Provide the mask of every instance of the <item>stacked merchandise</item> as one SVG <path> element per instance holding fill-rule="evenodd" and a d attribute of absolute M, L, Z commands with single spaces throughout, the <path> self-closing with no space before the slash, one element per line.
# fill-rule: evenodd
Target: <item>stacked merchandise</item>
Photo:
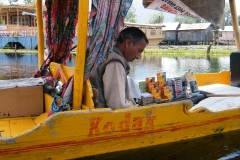
<path fill-rule="evenodd" d="M 194 73 L 190 70 L 186 72 L 182 77 L 183 81 L 185 81 L 187 85 L 186 86 L 186 95 L 188 98 L 196 96 L 198 96 L 200 93 L 198 89 L 198 87 Z"/>
<path fill-rule="evenodd" d="M 194 73 L 190 70 L 186 72 L 182 77 L 182 79 L 185 84 L 185 93 L 187 98 L 191 100 L 194 104 L 196 104 L 200 101 L 204 99 L 206 97 L 202 94 L 201 94 L 198 88 L 198 83 L 197 85 L 196 79 Z"/>
<path fill-rule="evenodd" d="M 137 84 L 139 84 L 139 88 L 141 92 L 141 99 L 142 105 L 146 105 L 152 103 L 158 103 L 171 101 L 178 100 L 187 99 L 192 100 L 193 103 L 197 103 L 201 100 L 205 98 L 202 94 L 200 94 L 194 73 L 190 71 L 187 71 L 182 77 L 166 78 L 166 72 L 157 73 L 157 79 L 154 77 L 150 77 L 146 78 L 146 81 L 141 81 Z"/>
<path fill-rule="evenodd" d="M 186 97 L 186 93 L 185 90 L 186 92 L 185 82 L 184 84 L 181 77 L 176 77 L 174 78 L 168 78 L 167 82 L 168 84 L 169 87 L 170 85 L 172 92 L 173 96 L 173 100 L 182 99 L 180 98 L 184 98 Z"/>
<path fill-rule="evenodd" d="M 160 73 L 157 73 L 157 80 L 153 77 L 146 78 L 146 81 L 140 81 L 139 83 L 139 87 L 142 93 L 142 102 L 148 102 L 147 104 L 154 102 L 158 103 L 166 101 L 168 101 L 172 100 L 172 92 L 170 87 L 168 85 L 167 87 L 166 78 L 166 73 L 164 72 Z M 152 98 L 152 101 L 149 100 L 150 94 Z M 146 105 L 146 103 L 142 103 L 142 105 Z M 148 98 L 148 100 L 145 99 Z"/>

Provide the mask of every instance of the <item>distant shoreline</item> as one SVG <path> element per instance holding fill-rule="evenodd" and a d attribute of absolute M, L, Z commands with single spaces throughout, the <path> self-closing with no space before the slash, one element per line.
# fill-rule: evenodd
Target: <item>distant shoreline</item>
<path fill-rule="evenodd" d="M 162 45 L 158 46 L 147 46 L 145 50 L 144 51 L 145 54 L 168 54 L 190 54 L 188 53 L 195 54 L 205 54 L 209 45 L 185 45 L 187 46 L 179 45 Z M 212 45 L 210 54 L 214 52 L 214 54 L 218 54 L 223 55 L 221 54 L 228 55 L 233 51 L 237 51 L 236 46 L 218 45 Z M 20 49 L 16 50 L 16 53 L 21 54 L 37 54 L 38 52 L 38 50 L 33 50 Z M 15 53 L 15 49 L 0 49 L 0 53 Z M 72 50 L 71 54 L 76 55 L 76 52 Z"/>
<path fill-rule="evenodd" d="M 146 49 L 171 49 L 169 48 L 174 49 L 190 49 L 188 50 L 193 49 L 208 49 L 206 48 L 210 45 L 162 45 L 158 46 L 147 46 Z M 225 45 L 213 45 L 212 44 L 211 49 L 228 50 L 237 50 L 236 46 L 234 45 L 229 45 L 231 46 Z"/>
<path fill-rule="evenodd" d="M 30 50 L 22 49 L 18 49 L 17 51 L 16 49 L 16 53 L 22 53 L 23 54 L 28 53 L 37 54 L 38 52 L 38 50 Z M 15 53 L 15 49 L 0 49 L 0 53 Z"/>

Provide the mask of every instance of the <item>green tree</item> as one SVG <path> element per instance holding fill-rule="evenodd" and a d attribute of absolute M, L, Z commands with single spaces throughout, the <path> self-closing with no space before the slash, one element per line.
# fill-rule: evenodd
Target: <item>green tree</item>
<path fill-rule="evenodd" d="M 4 20 L 3 22 L 2 18 L 0 18 L 0 24 L 3 24 Z"/>
<path fill-rule="evenodd" d="M 224 15 L 225 19 L 225 26 L 231 26 L 232 24 L 231 15 L 230 10 L 230 8 L 227 2 L 225 5 Z"/>
<path fill-rule="evenodd" d="M 12 0 L 8 0 L 9 4 L 11 5 L 13 1 Z"/>
<path fill-rule="evenodd" d="M 202 23 L 206 22 L 206 21 L 199 19 L 188 17 L 187 16 L 175 15 L 174 20 L 174 22 L 178 22 L 187 24 L 198 23 Z"/>
<path fill-rule="evenodd" d="M 213 33 L 214 37 L 213 37 L 215 45 L 217 42 L 218 37 L 219 39 L 219 31 L 220 27 L 215 25 L 212 27 L 214 28 Z"/>
<path fill-rule="evenodd" d="M 137 18 L 136 14 L 136 10 L 133 5 L 132 5 L 129 10 L 124 20 L 126 22 L 136 23 L 136 16 Z"/>
<path fill-rule="evenodd" d="M 24 0 L 24 3 L 27 4 L 35 4 L 36 2 L 36 0 Z"/>
<path fill-rule="evenodd" d="M 1 17 L 0 18 L 0 24 L 3 24 L 3 21 Z M 0 6 L 4 5 L 3 4 L 2 0 L 1 2 L 0 0 Z"/>
<path fill-rule="evenodd" d="M 161 23 L 163 22 L 164 18 L 164 16 L 162 12 L 158 12 L 160 13 L 155 13 L 152 15 L 150 17 L 148 21 L 148 23 L 152 24 Z"/>
<path fill-rule="evenodd" d="M 10 5 L 14 2 L 17 2 L 19 0 L 8 0 L 8 1 Z"/>

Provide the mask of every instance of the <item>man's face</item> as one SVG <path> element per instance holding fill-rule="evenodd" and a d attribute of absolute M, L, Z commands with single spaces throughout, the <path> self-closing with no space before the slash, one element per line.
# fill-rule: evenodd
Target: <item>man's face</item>
<path fill-rule="evenodd" d="M 131 39 L 127 39 L 126 42 L 125 51 L 124 49 L 123 55 L 127 61 L 127 62 L 131 62 L 136 59 L 141 59 L 141 54 L 144 50 L 147 44 L 145 40 L 143 39 L 139 42 L 134 45 L 133 42 L 133 40 Z"/>

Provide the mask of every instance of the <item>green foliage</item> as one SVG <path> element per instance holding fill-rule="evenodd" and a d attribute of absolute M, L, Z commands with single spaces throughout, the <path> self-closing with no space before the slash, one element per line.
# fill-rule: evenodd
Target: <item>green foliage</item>
<path fill-rule="evenodd" d="M 218 26 L 214 26 L 214 33 L 213 31 L 214 35 L 214 36 L 218 36 L 220 27 Z"/>
<path fill-rule="evenodd" d="M 8 1 L 10 5 L 14 2 L 17 2 L 19 0 L 8 0 Z"/>
<path fill-rule="evenodd" d="M 13 1 L 12 0 L 8 0 L 9 4 L 11 5 Z"/>
<path fill-rule="evenodd" d="M 206 21 L 199 19 L 189 17 L 185 16 L 175 15 L 174 20 L 174 22 L 178 22 L 187 24 L 198 23 L 202 23 L 206 22 Z"/>
<path fill-rule="evenodd" d="M 183 57 L 198 58 L 202 58 L 206 57 L 206 50 L 202 49 L 193 49 L 189 50 L 183 49 L 145 49 L 143 53 L 144 53 L 143 56 L 151 56 L 149 57 L 156 56 L 172 57 L 176 57 L 180 58 Z M 233 50 L 229 50 L 215 49 L 211 49 L 210 54 L 211 57 L 228 56 L 233 52 Z"/>
<path fill-rule="evenodd" d="M 164 16 L 162 12 L 158 12 L 160 13 L 155 13 L 151 16 L 150 17 L 148 21 L 148 23 L 152 24 L 161 23 L 163 22 L 164 18 Z"/>
<path fill-rule="evenodd" d="M 24 0 L 24 3 L 27 4 L 35 4 L 36 0 Z"/>
<path fill-rule="evenodd" d="M 2 23 L 4 22 L 2 18 L 0 16 L 0 24 L 4 24 Z M 2 3 L 4 2 L 0 1 L 0 6 L 4 4 Z"/>
<path fill-rule="evenodd" d="M 225 3 L 224 18 L 225 16 L 225 26 L 232 26 L 232 22 L 231 17 L 230 8 L 228 4 L 229 3 Z"/>
<path fill-rule="evenodd" d="M 0 24 L 3 24 L 4 20 L 3 22 L 2 18 L 0 18 Z"/>
<path fill-rule="evenodd" d="M 124 20 L 126 22 L 136 23 L 136 19 L 137 15 L 136 14 L 136 10 L 133 5 L 132 5 L 129 10 Z"/>

